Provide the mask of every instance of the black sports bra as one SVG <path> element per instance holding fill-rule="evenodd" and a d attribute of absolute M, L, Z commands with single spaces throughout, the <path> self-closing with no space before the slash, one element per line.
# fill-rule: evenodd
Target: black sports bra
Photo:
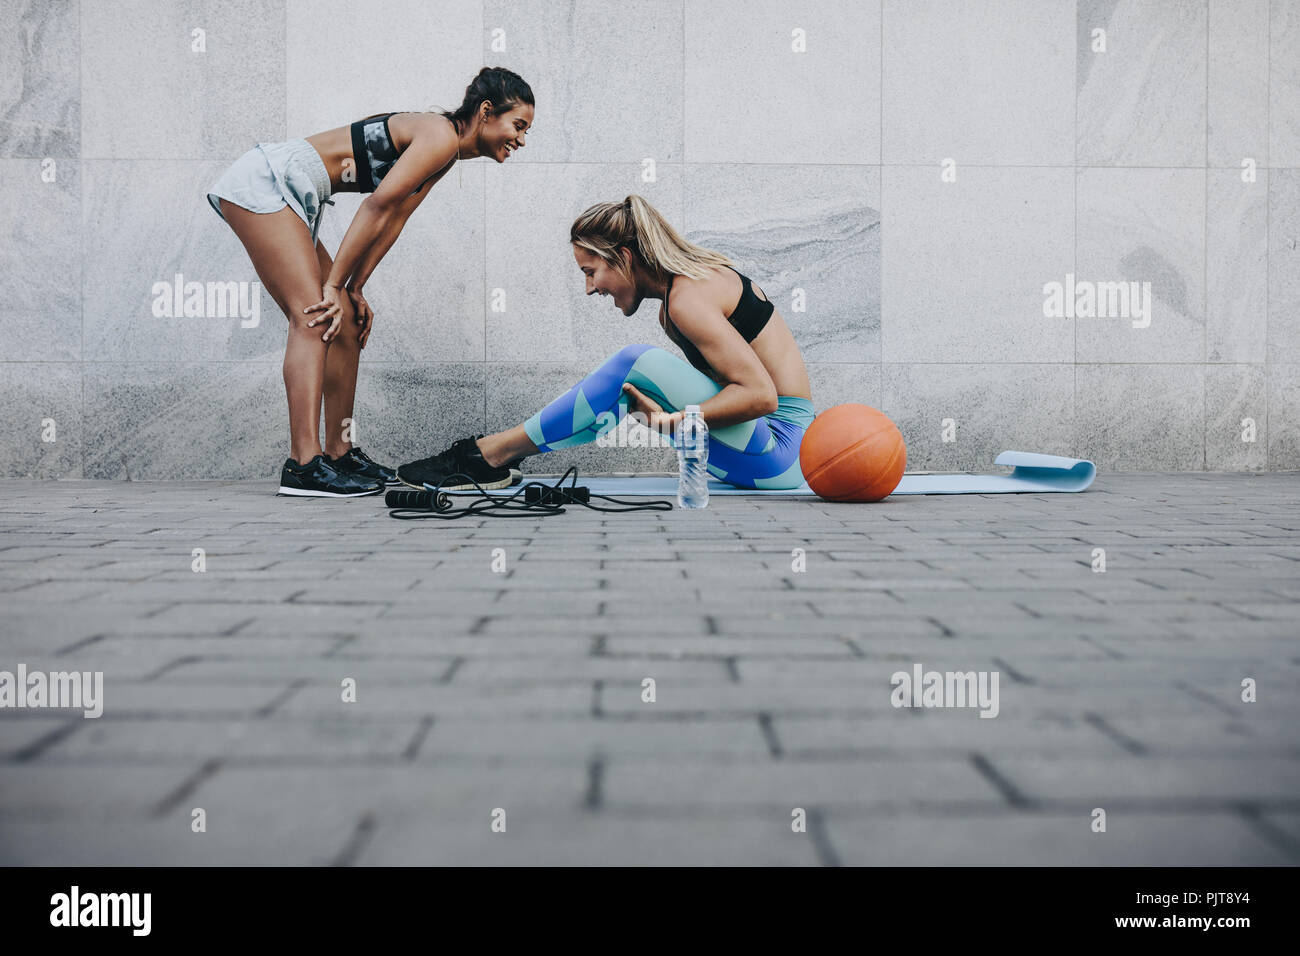
<path fill-rule="evenodd" d="M 752 342 L 764 328 L 774 311 L 774 304 L 769 300 L 761 298 L 753 291 L 751 279 L 729 266 L 742 279 L 742 292 L 737 304 L 726 320 L 740 333 L 746 342 Z M 680 347 L 690 364 L 711 377 L 716 377 L 710 365 L 696 346 L 673 325 L 668 309 L 669 294 L 675 275 L 670 274 L 666 293 L 664 297 L 665 331 L 671 340 Z"/>
<path fill-rule="evenodd" d="M 354 159 L 357 165 L 357 180 L 359 192 L 373 192 L 398 158 L 399 153 L 394 144 L 388 125 L 388 120 L 394 112 L 355 121 L 351 126 L 351 136 Z"/>

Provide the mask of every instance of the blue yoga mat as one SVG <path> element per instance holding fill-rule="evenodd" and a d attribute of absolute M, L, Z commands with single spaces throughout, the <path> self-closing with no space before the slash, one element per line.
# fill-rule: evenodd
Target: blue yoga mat
<path fill-rule="evenodd" d="M 1015 451 L 1003 451 L 994 462 L 998 465 L 1013 466 L 1010 474 L 989 475 L 967 474 L 905 474 L 892 495 L 1048 493 L 1080 492 L 1091 486 L 1097 470 L 1093 462 L 1057 456 Z M 633 497 L 675 497 L 677 489 L 677 478 L 662 476 L 641 477 L 579 477 L 579 483 L 587 486 L 593 494 Z M 768 496 L 816 496 L 806 483 L 797 488 L 788 490 L 758 490 L 738 488 L 715 480 L 709 480 L 710 495 Z"/>

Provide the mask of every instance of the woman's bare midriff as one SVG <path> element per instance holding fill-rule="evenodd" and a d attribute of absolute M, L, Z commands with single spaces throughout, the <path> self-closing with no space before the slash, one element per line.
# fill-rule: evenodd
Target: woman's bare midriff
<path fill-rule="evenodd" d="M 774 309 L 772 316 L 758 336 L 750 343 L 772 379 L 778 395 L 811 399 L 811 389 L 806 367 L 792 333 L 779 312 Z"/>

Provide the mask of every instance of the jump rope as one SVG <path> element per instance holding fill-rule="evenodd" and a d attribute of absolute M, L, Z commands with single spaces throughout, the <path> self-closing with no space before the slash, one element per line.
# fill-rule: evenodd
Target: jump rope
<path fill-rule="evenodd" d="M 571 466 L 552 486 L 540 481 L 525 481 L 510 495 L 492 495 L 470 476 L 462 474 L 448 475 L 436 486 L 427 486 L 425 491 L 387 491 L 385 498 L 390 517 L 403 520 L 426 519 L 453 520 L 470 516 L 507 518 L 544 517 L 565 513 L 565 505 L 580 505 L 594 511 L 610 513 L 624 513 L 642 511 L 672 511 L 674 506 L 668 500 L 628 501 L 604 495 L 592 495 L 587 487 L 576 485 L 578 469 Z M 464 484 L 463 479 L 474 485 L 478 494 L 462 507 L 456 507 L 453 498 L 470 496 L 470 492 L 448 492 L 441 490 L 444 484 Z M 619 507 L 608 507 L 590 503 L 594 499 L 612 503 Z"/>

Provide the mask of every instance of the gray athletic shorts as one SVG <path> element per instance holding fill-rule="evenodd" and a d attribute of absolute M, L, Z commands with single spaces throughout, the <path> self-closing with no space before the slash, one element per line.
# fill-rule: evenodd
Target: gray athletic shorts
<path fill-rule="evenodd" d="M 207 192 L 207 199 L 221 216 L 219 199 L 223 198 L 255 213 L 275 212 L 287 205 L 313 230 L 325 203 L 331 196 L 330 182 L 323 159 L 304 138 L 275 143 L 260 143 L 237 159 Z"/>

